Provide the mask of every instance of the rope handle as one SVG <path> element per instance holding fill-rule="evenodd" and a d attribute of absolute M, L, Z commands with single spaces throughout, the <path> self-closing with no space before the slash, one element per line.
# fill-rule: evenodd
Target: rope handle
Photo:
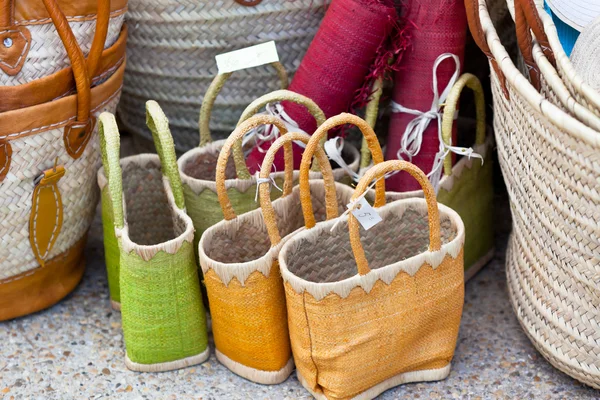
<path fill-rule="evenodd" d="M 178 168 L 174 142 L 170 131 L 168 119 L 159 105 L 156 101 L 151 100 L 146 102 L 146 123 L 151 132 L 156 149 L 160 159 L 162 174 L 168 179 L 174 198 L 176 206 L 181 210 L 185 210 L 185 203 L 181 179 Z"/>
<path fill-rule="evenodd" d="M 219 201 L 225 220 L 231 220 L 236 218 L 229 196 L 227 192 L 225 171 L 230 154 L 235 143 L 241 140 L 246 133 L 262 125 L 275 125 L 283 135 L 287 134 L 287 130 L 283 122 L 279 118 L 269 115 L 256 115 L 243 122 L 234 130 L 225 142 L 221 150 L 217 161 L 216 172 L 216 188 Z M 285 170 L 284 181 L 283 196 L 290 194 L 293 186 L 293 165 L 292 144 L 290 142 L 285 144 L 284 153 Z"/>
<path fill-rule="evenodd" d="M 267 179 L 270 175 L 275 156 L 277 152 L 282 146 L 286 146 L 295 140 L 301 141 L 306 144 L 310 143 L 311 138 L 308 134 L 299 132 L 292 132 L 280 137 L 272 143 L 263 161 L 260 173 L 260 177 L 263 181 L 259 184 L 261 208 L 270 239 L 273 246 L 277 245 L 282 240 L 277 225 L 277 217 L 272 205 L 270 194 L 270 188 Z M 326 205 L 326 210 L 327 220 L 338 217 L 338 210 L 335 183 L 331 166 L 323 149 L 319 146 L 316 147 L 316 156 L 321 166 L 325 189 Z M 310 192 L 301 192 L 301 196 L 306 195 L 310 196 Z"/>
<path fill-rule="evenodd" d="M 212 141 L 209 124 L 211 119 L 212 109 L 216 100 L 224 85 L 232 74 L 232 72 L 227 72 L 229 73 L 218 74 L 211 83 L 204 96 L 200 110 L 199 121 L 199 125 L 200 141 L 199 146 L 201 147 Z M 281 88 L 286 89 L 288 85 L 288 75 L 283 65 L 279 62 L 275 62 L 270 64 L 276 71 L 279 78 Z"/>
<path fill-rule="evenodd" d="M 310 163 L 320 143 L 322 138 L 326 138 L 329 130 L 345 124 L 351 124 L 357 126 L 366 139 L 368 148 L 370 149 L 375 164 L 383 162 L 384 158 L 378 139 L 373 129 L 366 121 L 359 117 L 348 113 L 343 113 L 330 118 L 318 128 L 312 136 L 304 152 L 300 169 L 300 181 L 301 203 L 305 221 L 305 226 L 310 229 L 315 226 L 316 222 L 314 216 L 311 198 L 310 196 L 309 173 Z M 376 183 L 375 207 L 379 207 L 385 205 L 385 184 L 382 180 Z"/>
<path fill-rule="evenodd" d="M 322 125 L 326 119 L 325 113 L 321 109 L 313 100 L 305 96 L 285 89 L 281 89 L 262 96 L 250 103 L 243 112 L 238 122 L 238 126 L 245 121 L 258 113 L 257 112 L 270 103 L 285 101 L 289 101 L 304 106 L 315 119 L 318 126 Z M 237 174 L 240 179 L 249 179 L 250 175 L 245 160 L 242 145 L 242 141 L 238 141 L 233 148 L 233 155 Z"/>
<path fill-rule="evenodd" d="M 476 138 L 475 143 L 480 145 L 484 143 L 486 134 L 485 111 L 485 101 L 483 88 L 478 78 L 474 75 L 469 73 L 464 73 L 457 81 L 450 91 L 446 99 L 442 119 L 442 137 L 444 142 L 449 145 L 452 145 L 452 130 L 454 122 L 454 118 L 459 102 L 462 90 L 466 87 L 472 90 L 474 94 L 474 99 L 476 107 Z M 448 177 L 452 172 L 452 156 L 449 152 L 444 160 L 444 172 Z"/>
<path fill-rule="evenodd" d="M 437 251 L 441 249 L 441 242 L 440 225 L 438 205 L 434 190 L 425 173 L 413 164 L 400 160 L 392 160 L 375 165 L 367 171 L 358 184 L 351 199 L 351 204 L 356 203 L 358 199 L 362 197 L 364 193 L 373 180 L 377 180 L 377 182 L 384 182 L 383 177 L 388 173 L 396 171 L 405 171 L 412 175 L 419 183 L 423 190 L 425 199 L 427 203 L 428 213 L 429 236 L 430 238 L 429 251 Z M 348 222 L 351 245 L 359 274 L 364 275 L 368 274 L 371 270 L 369 267 L 360 238 L 360 232 L 359 223 L 352 213 L 349 213 L 349 218 Z"/>
<path fill-rule="evenodd" d="M 383 90 L 383 77 L 379 77 L 373 84 L 371 98 L 366 106 L 365 115 L 365 120 L 374 131 L 376 124 L 379 111 L 379 105 Z M 366 137 L 363 137 L 362 143 L 360 151 L 361 155 L 360 169 L 369 167 L 371 160 L 371 154 Z"/>
<path fill-rule="evenodd" d="M 491 51 L 487 41 L 486 34 L 481 24 L 480 14 L 480 0 L 464 0 L 464 1 L 469 29 L 476 44 L 488 58 L 498 78 L 504 95 L 506 99 L 509 99 L 509 94 L 506 81 L 506 77 L 504 75 Z M 485 0 L 483 0 L 481 7 L 487 7 Z"/>
<path fill-rule="evenodd" d="M 122 177 L 122 173 L 120 163 L 120 137 L 118 128 L 115 117 L 112 113 L 104 112 L 98 117 L 98 129 L 100 145 L 102 163 L 108 182 L 108 186 L 109 196 L 112 207 L 115 228 L 123 228 L 124 224 L 123 196 Z"/>

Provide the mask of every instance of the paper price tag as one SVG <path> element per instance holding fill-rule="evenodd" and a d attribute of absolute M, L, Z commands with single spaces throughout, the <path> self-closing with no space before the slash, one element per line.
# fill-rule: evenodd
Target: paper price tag
<path fill-rule="evenodd" d="M 279 58 L 274 40 L 269 42 L 265 43 L 226 53 L 218 55 L 215 57 L 219 73 L 221 74 L 254 67 L 279 61 Z"/>
<path fill-rule="evenodd" d="M 357 207 L 351 211 L 354 216 L 359 222 L 365 230 L 368 230 L 377 224 L 382 221 L 382 219 L 375 209 L 369 204 L 365 198 L 362 198 L 359 202 Z"/>

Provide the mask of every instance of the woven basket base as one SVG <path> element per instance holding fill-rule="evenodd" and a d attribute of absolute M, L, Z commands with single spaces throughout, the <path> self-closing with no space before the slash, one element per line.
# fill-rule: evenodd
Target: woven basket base
<path fill-rule="evenodd" d="M 210 347 L 207 346 L 206 350 L 198 355 L 192 356 L 179 360 L 161 363 L 151 364 L 144 364 L 136 363 L 130 360 L 127 354 L 125 356 L 125 363 L 128 369 L 138 372 L 161 372 L 174 370 L 184 368 L 202 363 L 208 359 L 210 355 Z"/>
<path fill-rule="evenodd" d="M 111 299 L 111 306 L 113 310 L 121 312 L 121 306 L 120 302 L 117 302 Z"/>
<path fill-rule="evenodd" d="M 295 368 L 293 358 L 291 358 L 285 366 L 278 371 L 268 371 L 260 370 L 248 367 L 230 359 L 222 353 L 215 349 L 216 356 L 220 363 L 236 374 L 248 380 L 256 383 L 269 385 L 272 384 L 278 384 L 284 382 Z"/>
<path fill-rule="evenodd" d="M 437 381 L 445 379 L 450 373 L 451 364 L 446 365 L 448 366 L 439 369 L 435 369 L 409 372 L 403 373 L 390 378 L 352 398 L 352 400 L 370 400 L 375 398 L 388 389 L 407 383 Z M 297 378 L 307 391 L 311 393 L 317 400 L 328 400 L 324 394 L 320 393 L 316 393 L 309 389 L 309 386 L 300 373 L 297 373 Z"/>
<path fill-rule="evenodd" d="M 486 254 L 473 264 L 465 270 L 465 282 L 469 281 L 473 277 L 489 262 L 493 259 L 495 253 L 495 249 L 493 246 Z"/>

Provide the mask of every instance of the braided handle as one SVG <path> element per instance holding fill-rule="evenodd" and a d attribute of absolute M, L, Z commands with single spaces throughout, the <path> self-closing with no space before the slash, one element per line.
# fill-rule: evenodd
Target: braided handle
<path fill-rule="evenodd" d="M 327 219 L 337 218 L 338 214 L 337 199 L 332 169 L 326 154 L 320 146 L 316 150 L 316 156 L 321 166 L 325 189 Z M 270 239 L 273 246 L 277 245 L 282 240 L 277 225 L 277 218 L 270 199 L 269 184 L 266 182 L 260 184 L 260 202 L 265 222 Z M 310 136 L 304 133 L 296 132 L 292 132 L 278 138 L 271 146 L 267 152 L 260 171 L 260 177 L 264 179 L 269 177 L 276 154 L 279 149 L 295 140 L 298 140 L 308 144 L 310 140 Z M 311 193 L 308 193 L 309 198 Z"/>
<path fill-rule="evenodd" d="M 373 180 L 378 179 L 378 181 L 385 182 L 382 178 L 386 173 L 394 171 L 405 171 L 411 174 L 419 183 L 423 190 L 425 199 L 427 203 L 429 232 L 430 241 L 429 248 L 430 251 L 438 251 L 441 247 L 441 243 L 440 224 L 438 206 L 434 190 L 426 175 L 417 167 L 409 162 L 398 160 L 392 160 L 375 165 L 367 171 L 358 184 L 352 197 L 352 201 L 355 201 L 362 195 Z M 367 275 L 371 270 L 368 264 L 360 239 L 359 221 L 350 212 L 348 221 L 349 227 L 351 245 L 357 266 L 359 275 Z"/>
<path fill-rule="evenodd" d="M 305 106 L 316 121 L 318 126 L 325 122 L 326 118 L 325 114 L 313 100 L 305 96 L 285 89 L 281 89 L 267 94 L 253 101 L 244 111 L 238 122 L 238 126 L 249 118 L 255 115 L 260 110 L 268 104 L 283 101 L 288 101 Z M 236 171 L 240 179 L 247 179 L 250 177 L 243 153 L 242 144 L 241 140 L 234 145 L 233 151 L 233 155 L 236 167 Z"/>
<path fill-rule="evenodd" d="M 219 201 L 225 220 L 230 220 L 236 218 L 236 215 L 231 204 L 227 191 L 225 180 L 226 179 L 225 172 L 227 164 L 232 148 L 236 142 L 242 139 L 245 134 L 261 125 L 275 125 L 284 136 L 288 132 L 284 124 L 279 118 L 268 115 L 257 115 L 244 122 L 235 129 L 226 141 L 221 150 L 217 161 L 216 172 L 216 188 Z M 283 195 L 287 195 L 291 192 L 293 185 L 293 159 L 291 142 L 285 144 L 284 150 L 285 172 Z"/>
<path fill-rule="evenodd" d="M 213 107 L 217 97 L 225 83 L 232 74 L 232 72 L 227 72 L 229 73 L 218 74 L 211 83 L 203 99 L 200 111 L 199 122 L 200 142 L 199 146 L 203 146 L 212 141 L 209 124 Z M 288 85 L 288 76 L 286 70 L 280 62 L 270 63 L 276 71 L 280 81 L 280 85 L 282 89 L 286 89 Z"/>
<path fill-rule="evenodd" d="M 452 144 L 452 130 L 454 121 L 454 117 L 459 101 L 462 90 L 466 87 L 473 91 L 476 108 L 476 144 L 484 144 L 486 134 L 485 111 L 485 101 L 483 88 L 478 78 L 474 75 L 469 73 L 464 73 L 457 81 L 448 94 L 445 104 L 442 119 L 442 138 L 446 144 Z M 452 172 L 452 155 L 448 154 L 444 161 L 444 173 L 449 176 Z"/>
<path fill-rule="evenodd" d="M 119 132 L 115 117 L 112 113 L 104 112 L 99 116 L 98 123 L 98 127 L 101 155 L 104 171 L 108 181 L 108 185 L 109 196 L 112 207 L 114 224 L 116 228 L 123 228 L 124 224 L 123 198 L 122 175 L 120 164 L 120 139 Z"/>
<path fill-rule="evenodd" d="M 159 105 L 156 101 L 151 100 L 146 103 L 146 124 L 151 131 L 154 143 L 161 162 L 161 168 L 163 175 L 167 177 L 174 197 L 175 203 L 178 208 L 183 210 L 185 206 L 182 184 L 177 164 L 177 159 L 173 139 L 170 131 L 168 119 Z"/>
<path fill-rule="evenodd" d="M 312 136 L 304 152 L 300 169 L 300 181 L 301 201 L 306 227 L 311 229 L 316 224 L 310 194 L 310 187 L 308 182 L 310 163 L 317 148 L 319 147 L 321 139 L 326 137 L 329 130 L 342 125 L 348 124 L 352 124 L 358 127 L 367 141 L 367 145 L 373 155 L 373 159 L 376 164 L 383 162 L 384 158 L 382 152 L 378 139 L 373 130 L 366 121 L 357 116 L 347 113 L 344 113 L 330 118 L 318 128 Z M 375 207 L 379 207 L 385 204 L 385 184 L 382 180 L 376 183 Z"/>

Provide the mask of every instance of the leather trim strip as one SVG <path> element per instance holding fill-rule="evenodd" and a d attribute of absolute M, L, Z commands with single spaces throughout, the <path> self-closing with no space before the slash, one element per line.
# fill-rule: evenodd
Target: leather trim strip
<path fill-rule="evenodd" d="M 77 286 L 83 275 L 85 264 L 83 254 L 87 237 L 87 233 L 76 242 L 69 250 L 46 262 L 45 266 L 0 281 L 0 321 L 11 319 L 44 309 L 53 305 L 70 293 Z"/>
<path fill-rule="evenodd" d="M 75 120 L 77 107 L 77 95 L 71 95 L 51 102 L 16 110 L 0 113 L 0 139 L 5 139 L 12 140 L 17 138 L 39 134 L 41 132 L 62 127 Z M 91 105 L 92 112 L 100 108 L 118 94 L 121 88 L 126 63 L 124 61 L 114 74 L 105 82 L 91 89 L 92 104 Z"/>
<path fill-rule="evenodd" d="M 42 1 L 20 0 L 14 0 L 15 4 L 14 13 L 14 23 L 21 25 L 29 25 L 51 23 L 49 15 Z M 97 6 L 97 0 L 57 0 L 58 5 L 61 10 L 69 21 L 79 21 L 92 20 L 96 18 Z M 111 17 L 121 15 L 127 11 L 127 0 L 111 0 Z"/>
<path fill-rule="evenodd" d="M 15 110 L 40 104 L 74 93 L 75 87 L 75 81 L 73 76 L 71 67 L 67 67 L 53 74 L 22 85 L 14 86 L 0 86 L 0 112 Z M 127 27 L 124 25 L 117 41 L 109 48 L 103 51 L 96 74 L 92 81 L 97 82 L 103 79 L 119 67 L 125 59 L 127 32 Z"/>

